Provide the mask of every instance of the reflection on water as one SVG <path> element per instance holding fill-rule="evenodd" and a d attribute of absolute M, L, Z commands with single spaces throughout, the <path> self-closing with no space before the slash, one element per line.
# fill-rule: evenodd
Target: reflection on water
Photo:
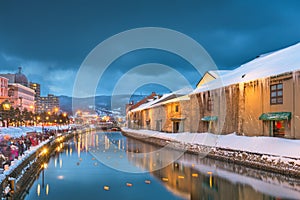
<path fill-rule="evenodd" d="M 300 181 L 276 174 L 256 170 L 232 164 L 205 158 L 196 155 L 186 154 L 174 162 L 169 161 L 180 153 L 170 149 L 165 149 L 122 136 L 119 132 L 97 133 L 92 133 L 80 135 L 69 141 L 58 146 L 55 154 L 50 160 L 48 165 L 37 177 L 25 199 L 119 199 L 201 199 L 274 199 L 278 198 L 299 199 L 300 195 Z"/>
<path fill-rule="evenodd" d="M 252 169 L 242 166 L 206 158 L 204 159 L 200 156 L 188 154 L 184 154 L 181 158 L 161 170 L 153 171 L 152 174 L 164 182 L 165 186 L 171 191 L 178 195 L 187 199 L 273 199 L 277 198 L 300 199 L 300 180 L 268 172 Z M 127 140 L 128 144 L 134 144 L 128 147 L 132 153 L 137 147 L 142 154 L 143 152 L 156 151 L 158 147 L 128 138 Z M 155 165 L 155 156 L 146 162 L 142 159 L 138 159 L 127 156 L 130 161 L 147 169 L 151 169 L 153 162 Z"/>

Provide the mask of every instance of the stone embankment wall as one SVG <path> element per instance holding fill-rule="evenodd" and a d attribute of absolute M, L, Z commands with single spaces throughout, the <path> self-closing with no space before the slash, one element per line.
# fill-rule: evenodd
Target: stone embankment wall
<path fill-rule="evenodd" d="M 196 144 L 181 143 L 177 141 L 165 140 L 160 138 L 152 137 L 140 137 L 137 133 L 125 132 L 123 130 L 122 134 L 125 136 L 140 140 L 148 143 L 166 147 L 181 151 L 184 151 L 188 153 L 196 154 L 201 156 L 224 161 L 241 165 L 256 169 L 258 169 L 285 175 L 297 178 L 300 178 L 300 166 L 298 160 L 289 158 L 289 162 L 284 162 L 284 159 L 281 160 L 271 155 L 264 155 L 255 153 L 238 151 L 234 150 L 217 148 L 213 147 L 204 146 Z"/>

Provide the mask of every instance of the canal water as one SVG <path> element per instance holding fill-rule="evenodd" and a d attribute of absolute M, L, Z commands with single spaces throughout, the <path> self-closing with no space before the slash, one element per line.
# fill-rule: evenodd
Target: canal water
<path fill-rule="evenodd" d="M 131 199 L 143 200 L 150 199 L 256 199 L 300 199 L 300 180 L 290 178 L 276 174 L 265 172 L 202 157 L 159 147 L 129 138 L 124 137 L 120 132 L 90 132 L 79 136 L 61 144 L 56 150 L 55 155 L 51 157 L 47 167 L 37 175 L 35 181 L 24 198 L 29 200 L 38 199 Z"/>

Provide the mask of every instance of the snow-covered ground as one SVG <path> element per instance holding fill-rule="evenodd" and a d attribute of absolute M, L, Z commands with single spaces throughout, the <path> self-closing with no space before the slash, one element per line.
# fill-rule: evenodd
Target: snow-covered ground
<path fill-rule="evenodd" d="M 22 126 L 18 127 L 0 127 L 0 139 L 6 135 L 7 135 L 10 137 L 16 138 L 27 135 L 26 134 L 26 133 L 31 132 L 42 132 L 42 126 L 29 126 L 25 127 Z M 46 126 L 43 128 L 47 129 L 52 130 L 57 130 L 68 129 L 68 126 L 66 125 L 62 125 L 64 126 Z"/>
<path fill-rule="evenodd" d="M 155 131 L 147 130 L 138 130 L 123 128 L 122 131 L 134 133 L 142 137 L 154 137 L 163 139 L 176 141 L 181 143 L 202 145 L 231 150 L 255 153 L 271 156 L 275 156 L 285 158 L 292 158 L 298 160 L 297 164 L 300 164 L 300 140 L 287 139 L 281 138 L 269 137 L 257 136 L 253 137 L 236 135 L 235 133 L 230 134 L 226 135 L 219 135 L 208 133 L 171 133 L 173 134 Z"/>

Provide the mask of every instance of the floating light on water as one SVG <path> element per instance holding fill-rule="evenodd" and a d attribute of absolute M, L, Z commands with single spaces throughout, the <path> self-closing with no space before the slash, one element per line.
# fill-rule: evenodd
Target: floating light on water
<path fill-rule="evenodd" d="M 130 183 L 126 183 L 126 186 L 131 187 L 133 185 Z"/>
<path fill-rule="evenodd" d="M 104 186 L 104 190 L 108 191 L 110 189 L 109 186 Z"/>
<path fill-rule="evenodd" d="M 150 184 L 152 182 L 149 180 L 145 180 L 146 185 L 147 184 Z"/>

